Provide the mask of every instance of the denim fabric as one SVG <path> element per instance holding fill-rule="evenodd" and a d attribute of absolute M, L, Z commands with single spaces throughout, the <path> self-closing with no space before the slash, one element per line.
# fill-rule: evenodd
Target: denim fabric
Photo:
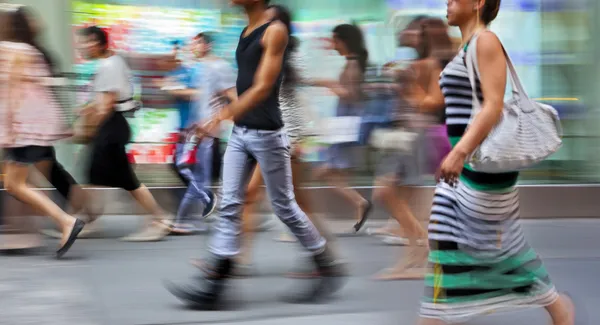
<path fill-rule="evenodd" d="M 283 130 L 271 131 L 250 129 L 236 126 L 233 130 L 224 156 L 222 198 L 219 208 L 220 219 L 210 246 L 211 253 L 219 256 L 230 257 L 238 255 L 240 246 L 241 215 L 245 199 L 247 186 L 255 166 L 259 163 L 262 174 L 273 209 L 278 218 L 283 221 L 306 249 L 316 252 L 325 246 L 325 240 L 297 204 L 294 196 L 290 156 L 290 144 L 286 134 Z"/>

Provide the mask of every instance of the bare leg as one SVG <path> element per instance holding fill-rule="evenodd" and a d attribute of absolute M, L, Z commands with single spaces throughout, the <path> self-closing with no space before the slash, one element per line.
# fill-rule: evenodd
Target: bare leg
<path fill-rule="evenodd" d="M 335 247 L 334 243 L 336 239 L 335 235 L 331 232 L 323 220 L 313 213 L 312 207 L 307 193 L 299 189 L 300 188 L 305 179 L 304 175 L 304 170 L 305 166 L 300 159 L 292 158 L 292 177 L 296 201 L 302 211 L 304 211 L 320 233 L 327 241 L 331 250 L 337 255 L 338 251 L 337 247 Z M 357 192 L 356 194 L 363 198 Z"/>
<path fill-rule="evenodd" d="M 553 325 L 574 325 L 575 321 L 575 309 L 572 301 L 569 297 L 565 295 L 561 295 L 557 301 L 550 305 L 546 307 L 546 309 L 550 315 L 552 319 Z"/>
<path fill-rule="evenodd" d="M 427 249 L 419 247 L 418 242 L 427 236 L 426 232 L 412 212 L 405 199 L 409 192 L 399 193 L 396 190 L 396 186 L 393 178 L 381 178 L 376 181 L 376 189 L 374 193 L 374 199 L 382 202 L 401 226 L 404 230 L 409 241 L 409 250 L 405 256 L 393 267 L 384 271 L 385 272 L 376 278 L 384 280 L 421 278 L 424 274 L 424 268 L 426 263 Z"/>
<path fill-rule="evenodd" d="M 305 179 L 304 173 L 305 165 L 298 159 L 293 158 L 291 166 L 292 168 L 292 177 L 295 197 L 298 205 L 305 213 L 319 232 L 326 240 L 329 248 L 334 256 L 334 257 L 339 258 L 339 250 L 336 244 L 336 238 L 327 225 L 325 220 L 322 220 L 318 215 L 314 214 L 310 203 L 310 199 L 308 193 L 300 189 L 301 185 Z M 315 277 L 320 276 L 318 272 L 312 268 L 308 269 L 307 270 L 303 264 L 299 270 L 290 272 L 288 276 L 295 278 L 300 278 Z"/>
<path fill-rule="evenodd" d="M 262 175 L 260 170 L 260 166 L 257 165 L 254 170 L 253 174 L 248 186 L 246 194 L 246 200 L 242 215 L 242 238 L 239 257 L 238 260 L 241 265 L 250 265 L 252 258 L 252 247 L 255 230 L 260 219 L 255 212 L 257 204 L 259 203 L 263 196 L 263 192 L 261 188 L 263 181 Z"/>
<path fill-rule="evenodd" d="M 145 185 L 141 185 L 138 189 L 130 192 L 130 193 L 139 204 L 149 213 L 153 215 L 154 221 L 158 221 L 165 217 L 165 213 L 155 200 L 151 193 Z"/>
<path fill-rule="evenodd" d="M 75 214 L 79 213 L 83 211 L 87 215 L 88 219 L 88 223 L 95 221 L 99 215 L 91 206 L 91 196 L 79 185 L 73 185 L 71 191 L 69 201 L 71 208 L 71 213 Z"/>
<path fill-rule="evenodd" d="M 125 237 L 121 240 L 133 242 L 139 242 L 158 241 L 164 239 L 170 231 L 168 224 L 172 223 L 172 218 L 165 218 L 165 212 L 161 209 L 148 189 L 143 185 L 137 189 L 130 192 L 136 201 L 149 213 L 153 215 L 153 217 L 147 219 L 145 226 L 142 227 L 140 231 Z"/>
<path fill-rule="evenodd" d="M 27 179 L 29 175 L 29 167 L 27 166 L 8 162 L 6 165 L 5 188 L 9 194 L 47 215 L 58 225 L 62 235 L 60 243 L 61 248 L 65 244 L 75 224 L 76 219 L 65 212 L 51 200 L 43 194 L 30 188 L 27 184 Z M 43 172 L 50 165 L 47 163 L 40 163 L 35 165 Z"/>
<path fill-rule="evenodd" d="M 359 222 L 362 218 L 369 204 L 369 202 L 354 189 L 350 188 L 345 174 L 338 170 L 334 170 L 325 168 L 319 170 L 316 174 L 318 178 L 323 178 L 327 179 L 329 184 L 334 187 L 334 191 L 355 207 L 356 213 L 355 219 Z"/>

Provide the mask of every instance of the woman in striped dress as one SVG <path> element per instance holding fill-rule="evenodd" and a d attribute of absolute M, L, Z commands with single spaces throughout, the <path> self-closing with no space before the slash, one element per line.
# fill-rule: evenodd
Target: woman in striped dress
<path fill-rule="evenodd" d="M 53 143 L 58 140 L 68 138 L 71 134 L 66 126 L 66 118 L 53 97 L 47 83 L 52 76 L 49 67 L 40 51 L 35 48 L 34 35 L 25 12 L 18 6 L 4 8 L 3 17 L 7 21 L 6 40 L 0 43 L 0 147 L 4 149 L 5 157 L 5 176 L 4 185 L 8 193 L 53 219 L 61 231 L 62 235 L 59 248 L 56 254 L 59 258 L 67 252 L 83 228 L 84 223 L 63 211 L 47 197 L 27 185 L 31 164 L 47 176 L 54 159 Z"/>
<path fill-rule="evenodd" d="M 497 16 L 501 0 L 449 0 L 448 5 L 448 20 L 450 25 L 460 27 L 464 46 L 442 72 L 440 81 L 441 91 L 433 90 L 421 98 L 420 105 L 445 102 L 448 134 L 453 149 L 442 162 L 439 172 L 440 182 L 436 189 L 429 226 L 430 253 L 429 258 L 430 269 L 425 280 L 425 295 L 421 307 L 422 324 L 463 323 L 476 316 L 523 307 L 545 307 L 550 314 L 554 325 L 574 325 L 574 309 L 570 298 L 558 294 L 537 254 L 526 242 L 519 221 L 519 197 L 515 186 L 518 176 L 517 172 L 490 174 L 473 171 L 465 165 L 465 159 L 485 138 L 501 118 L 507 75 L 507 63 L 501 44 L 496 35 L 484 29 Z M 483 104 L 481 111 L 469 126 L 472 107 L 472 92 L 466 68 L 466 52 L 473 35 L 477 35 L 477 51 L 481 80 L 477 80 L 477 95 Z"/>

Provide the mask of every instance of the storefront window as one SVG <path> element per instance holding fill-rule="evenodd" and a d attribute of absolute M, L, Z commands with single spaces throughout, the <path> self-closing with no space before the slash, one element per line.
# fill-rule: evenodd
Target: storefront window
<path fill-rule="evenodd" d="M 600 70 L 594 59 L 599 53 L 597 42 L 592 36 L 599 30 L 600 23 L 596 22 L 598 6 L 594 1 L 574 0 L 503 0 L 500 15 L 491 27 L 500 37 L 513 60 L 530 96 L 557 108 L 563 122 L 565 135 L 563 148 L 549 160 L 532 169 L 522 173 L 521 183 L 576 183 L 600 180 L 600 148 L 597 144 L 600 100 L 596 87 Z M 69 12 L 73 34 L 77 28 L 92 24 L 102 25 L 110 32 L 113 47 L 126 56 L 135 72 L 144 107 L 131 121 L 136 138 L 130 148 L 138 163 L 137 170 L 144 182 L 156 185 L 169 185 L 177 183 L 176 179 L 165 165 L 172 157 L 166 143 L 173 140 L 172 134 L 177 124 L 177 112 L 165 97 L 152 87 L 151 80 L 164 74 L 156 61 L 171 51 L 174 41 L 187 42 L 199 31 L 216 31 L 218 35 L 216 54 L 227 59 L 234 65 L 233 52 L 245 21 L 241 12 L 228 8 L 227 1 L 185 0 L 161 1 L 139 0 L 98 1 L 79 0 L 70 2 Z M 359 25 L 365 34 L 371 65 L 377 68 L 401 55 L 396 46 L 396 32 L 413 17 L 424 14 L 441 18 L 445 17 L 445 0 L 282 0 L 276 2 L 289 6 L 295 14 L 294 33 L 301 42 L 301 48 L 307 59 L 307 74 L 314 78 L 336 78 L 343 64 L 342 58 L 321 49 L 320 38 L 329 36 L 334 25 L 341 23 L 354 23 Z M 337 99 L 321 89 L 302 89 L 303 98 L 311 113 L 312 126 L 318 126 L 319 119 L 334 115 Z M 371 185 L 378 156 L 376 150 L 366 149 L 356 153 L 359 168 L 354 173 L 355 184 Z M 93 75 L 94 65 L 82 60 L 73 46 L 72 52 L 63 56 L 75 56 L 74 71 L 81 74 Z M 306 148 L 306 160 L 317 163 L 323 160 L 323 146 L 314 141 L 309 141 Z M 79 104 L 87 99 L 88 93 L 79 92 Z M 59 25 L 65 22 L 53 20 L 46 23 Z M 451 29 L 452 36 L 458 36 L 457 30 Z"/>

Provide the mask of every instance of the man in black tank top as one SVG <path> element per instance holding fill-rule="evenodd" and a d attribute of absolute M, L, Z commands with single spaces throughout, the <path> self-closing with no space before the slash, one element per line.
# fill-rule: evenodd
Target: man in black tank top
<path fill-rule="evenodd" d="M 238 100 L 223 108 L 220 114 L 203 125 L 203 132 L 212 132 L 222 120 L 233 119 L 235 123 L 224 157 L 222 199 L 219 209 L 220 220 L 210 246 L 211 257 L 206 264 L 208 271 L 202 280 L 194 279 L 191 285 L 181 286 L 171 284 L 167 287 L 174 295 L 188 303 L 201 307 L 213 306 L 220 298 L 226 280 L 231 275 L 236 257 L 240 249 L 240 220 L 247 186 L 255 166 L 259 163 L 275 214 L 286 224 L 304 247 L 312 253 L 316 268 L 321 275 L 312 286 L 303 285 L 303 292 L 290 295 L 286 300 L 293 302 L 306 302 L 329 296 L 341 288 L 342 265 L 333 258 L 324 239 L 297 204 L 293 194 L 290 155 L 290 144 L 284 130 L 279 104 L 279 90 L 282 77 L 282 68 L 290 32 L 285 25 L 278 21 L 269 21 L 266 12 L 268 0 L 231 0 L 234 4 L 243 6 L 248 16 L 249 24 L 242 33 L 236 53 L 236 58 L 239 69 L 237 81 Z"/>

